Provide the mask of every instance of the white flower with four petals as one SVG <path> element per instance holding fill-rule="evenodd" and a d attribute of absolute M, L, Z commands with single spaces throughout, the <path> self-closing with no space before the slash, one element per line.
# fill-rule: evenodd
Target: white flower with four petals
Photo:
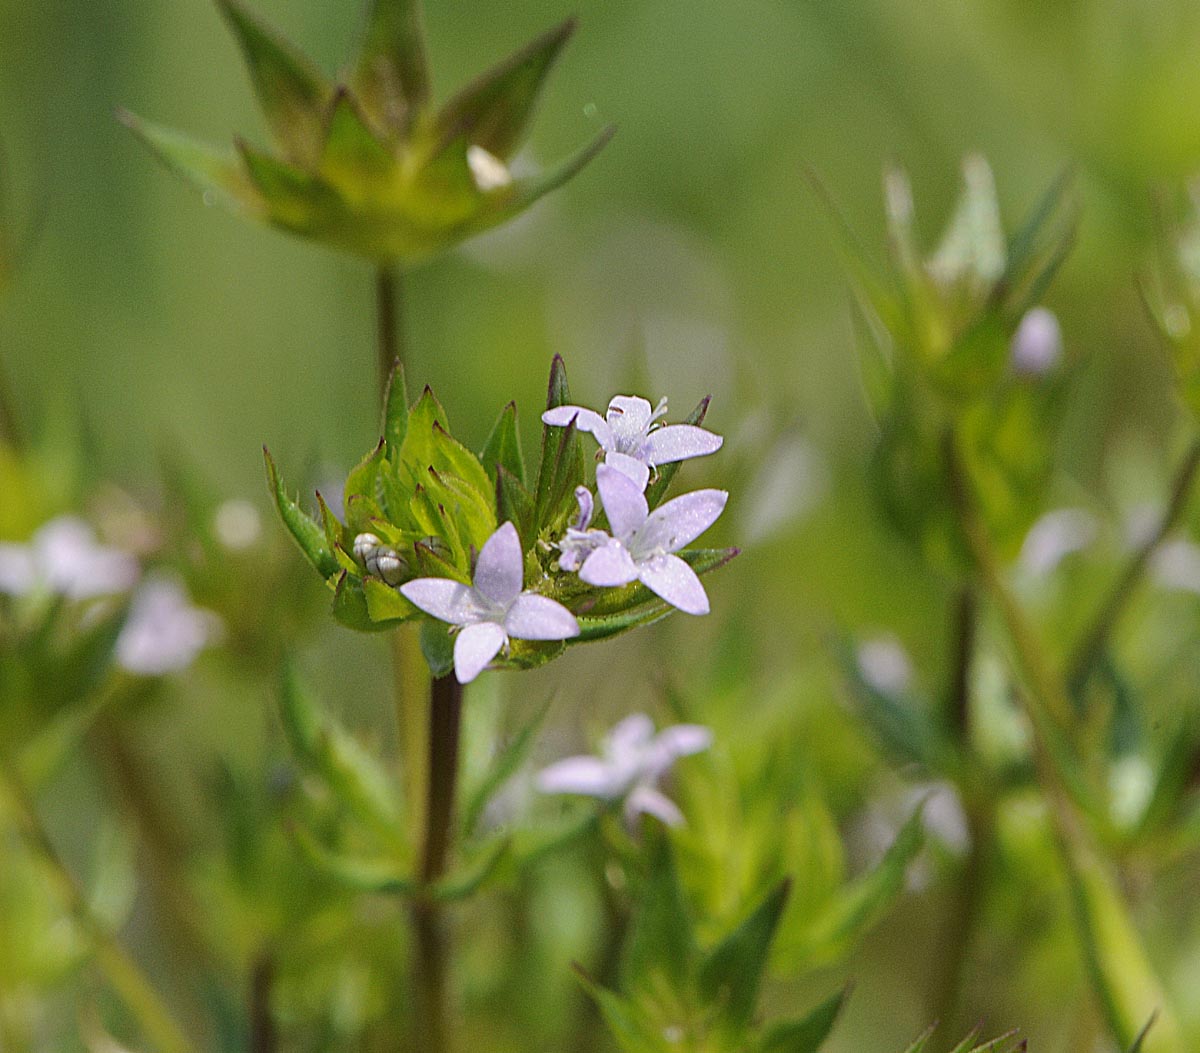
<path fill-rule="evenodd" d="M 709 613 L 708 597 L 697 575 L 686 562 L 675 554 L 710 527 L 723 511 L 729 494 L 715 489 L 698 490 L 667 501 L 651 512 L 644 495 L 622 471 L 601 463 L 596 472 L 597 488 L 613 535 L 606 542 L 591 549 L 578 570 L 580 580 L 598 587 L 615 587 L 639 581 L 663 599 L 685 613 L 698 615 Z"/>
<path fill-rule="evenodd" d="M 571 405 L 558 406 L 544 412 L 541 419 L 547 425 L 565 427 L 573 422 L 578 430 L 592 434 L 605 452 L 605 463 L 623 473 L 644 491 L 648 483 L 651 469 L 663 464 L 710 454 L 722 447 L 722 437 L 697 426 L 684 424 L 659 426 L 657 422 L 667 413 L 667 401 L 664 397 L 654 409 L 646 399 L 630 396 L 616 396 L 611 400 L 605 417 L 590 409 Z"/>
<path fill-rule="evenodd" d="M 531 640 L 563 640 L 579 635 L 580 629 L 575 617 L 557 601 L 530 591 L 523 591 L 524 559 L 518 533 L 511 522 L 506 522 L 488 538 L 479 554 L 471 587 L 446 578 L 419 578 L 401 585 L 400 592 L 414 605 L 435 618 L 459 627 L 454 646 L 454 663 L 457 680 L 465 684 L 474 679 L 513 638 Z"/>
<path fill-rule="evenodd" d="M 670 826 L 682 825 L 685 819 L 678 807 L 657 788 L 658 783 L 678 758 L 702 752 L 712 745 L 712 732 L 703 726 L 686 724 L 672 726 L 655 735 L 654 723 L 645 714 L 633 714 L 617 724 L 602 743 L 599 756 L 584 755 L 567 758 L 541 770 L 535 783 L 541 792 L 549 794 L 575 794 L 607 800 L 623 800 L 626 819 L 631 825 L 639 814 L 651 814 Z"/>

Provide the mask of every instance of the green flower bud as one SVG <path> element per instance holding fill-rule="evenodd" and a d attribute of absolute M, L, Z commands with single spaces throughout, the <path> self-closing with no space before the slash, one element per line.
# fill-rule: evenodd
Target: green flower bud
<path fill-rule="evenodd" d="M 170 167 L 212 200 L 244 215 L 381 264 L 418 262 L 515 216 L 577 173 L 609 140 L 611 128 L 557 167 L 531 176 L 514 177 L 507 164 L 523 138 L 543 82 L 575 26 L 570 20 L 543 35 L 479 78 L 437 109 L 431 107 L 429 75 L 417 0 L 374 0 L 358 57 L 346 84 L 336 84 L 235 0 L 217 0 L 239 42 L 277 153 L 269 153 L 237 139 L 234 152 L 220 152 L 124 112 L 118 116 Z"/>

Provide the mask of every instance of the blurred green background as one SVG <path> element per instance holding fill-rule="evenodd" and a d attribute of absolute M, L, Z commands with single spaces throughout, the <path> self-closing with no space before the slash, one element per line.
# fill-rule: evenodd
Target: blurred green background
<path fill-rule="evenodd" d="M 953 0 L 743 0 L 429 1 L 425 18 L 439 97 L 568 13 L 582 21 L 553 78 L 525 155 L 549 163 L 613 122 L 618 136 L 580 176 L 516 223 L 408 276 L 409 388 L 432 384 L 465 443 L 481 445 L 501 404 L 516 398 L 530 449 L 550 355 L 565 356 L 577 400 L 599 406 L 616 390 L 670 396 L 676 416 L 713 393 L 708 425 L 730 437 L 723 456 L 687 468 L 689 485 L 726 484 L 735 494 L 712 543 L 749 543 L 737 565 L 710 580 L 716 616 L 702 623 L 680 617 L 643 636 L 577 654 L 521 682 L 532 698 L 560 691 L 581 739 L 654 696 L 650 665 L 665 646 L 680 668 L 699 666 L 734 625 L 757 684 L 777 686 L 784 705 L 834 711 L 837 687 L 825 664 L 806 665 L 834 626 L 899 632 L 919 662 L 939 662 L 945 595 L 881 528 L 867 498 L 862 470 L 874 433 L 860 390 L 845 278 L 804 169 L 816 172 L 871 247 L 883 250 L 880 170 L 894 159 L 912 172 L 920 226 L 932 241 L 954 202 L 962 155 L 977 150 L 991 161 L 1010 226 L 1065 166 L 1075 165 L 1082 218 L 1078 244 L 1047 300 L 1063 320 L 1068 355 L 1085 363 L 1068 408 L 1062 463 L 1081 486 L 1103 491 L 1105 453 L 1131 436 L 1157 456 L 1173 443 L 1168 374 L 1140 308 L 1135 278 L 1151 257 L 1152 201 L 1200 169 L 1200 6 L 1183 0 L 989 0 L 969 5 Z M 10 212 L 33 231 L 12 288 L 0 307 L 0 351 L 24 416 L 81 405 L 98 458 L 95 473 L 147 493 L 163 442 L 184 448 L 228 496 L 249 495 L 266 511 L 260 448 L 265 441 L 281 462 L 335 480 L 377 437 L 370 268 L 212 209 L 162 169 L 112 115 L 118 106 L 222 144 L 235 132 L 266 141 L 234 42 L 210 0 L 0 0 L 0 125 Z M 937 895 L 912 902 L 871 939 L 848 971 L 862 981 L 835 1050 L 876 1049 L 929 1023 L 917 960 L 937 957 Z M 257 0 L 256 8 L 332 71 L 351 48 L 361 15 L 358 0 Z M 313 650 L 367 725 L 386 691 L 381 649 L 332 627 Z M 1020 985 L 988 1007 L 997 1026 L 1024 1025 L 1039 1049 L 1066 1049 L 1051 1005 L 1023 1006 Z M 197 704 L 161 750 L 219 750 L 228 729 Z M 263 694 L 234 695 L 209 712 L 247 706 L 246 727 L 263 723 Z"/>

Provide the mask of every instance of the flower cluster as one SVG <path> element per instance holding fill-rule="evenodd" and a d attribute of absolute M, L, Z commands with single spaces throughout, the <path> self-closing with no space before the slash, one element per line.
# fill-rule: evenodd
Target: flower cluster
<path fill-rule="evenodd" d="M 192 606 L 185 590 L 175 579 L 155 572 L 144 576 L 136 557 L 121 549 L 100 544 L 89 524 L 73 516 L 61 516 L 44 524 L 27 543 L 0 543 L 0 594 L 16 597 L 52 596 L 80 603 L 94 600 L 131 597 L 129 611 L 117 636 L 113 654 L 118 666 L 138 676 L 159 676 L 185 668 L 220 633 L 220 623 L 215 614 Z"/>
<path fill-rule="evenodd" d="M 653 620 L 673 608 L 695 615 L 709 612 L 709 600 L 698 576 L 726 562 L 734 551 L 686 549 L 722 514 L 728 494 L 707 488 L 662 501 L 678 462 L 717 451 L 722 438 L 700 427 L 707 400 L 683 424 L 665 424 L 666 405 L 631 396 L 612 398 L 605 417 L 570 402 L 561 358 L 552 365 L 538 471 L 526 475 L 513 404 L 505 408 L 482 453 L 475 455 L 452 438 L 443 409 L 429 390 L 409 409 L 399 373 L 393 378 L 382 442 L 347 479 L 342 523 L 321 500 L 321 522 L 309 517 L 288 495 L 268 457 L 272 488 L 285 524 L 334 592 L 334 614 L 346 625 L 366 631 L 424 617 L 423 646 L 435 673 L 469 681 L 490 665 L 525 668 L 553 659 L 567 643 L 597 640 Z M 593 434 L 604 453 L 590 481 L 579 433 Z"/>

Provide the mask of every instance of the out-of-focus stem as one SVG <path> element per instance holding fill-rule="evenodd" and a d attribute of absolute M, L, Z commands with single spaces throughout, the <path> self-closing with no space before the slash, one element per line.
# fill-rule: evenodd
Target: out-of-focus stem
<path fill-rule="evenodd" d="M 377 267 L 375 275 L 375 287 L 377 330 L 377 365 L 379 390 L 381 401 L 385 398 L 390 377 L 396 364 L 404 365 L 406 346 L 404 323 L 404 299 L 403 278 L 400 272 L 391 266 L 381 264 Z"/>
<path fill-rule="evenodd" d="M 1072 693 L 1077 694 L 1084 688 L 1108 641 L 1144 575 L 1154 554 L 1178 523 L 1186 508 L 1200 467 L 1200 439 L 1190 447 L 1175 476 L 1167 507 L 1153 532 L 1138 548 L 1100 609 L 1089 630 L 1084 634 L 1068 667 L 1067 681 Z"/>
<path fill-rule="evenodd" d="M 275 963 L 270 954 L 264 953 L 257 958 L 253 964 L 249 981 L 249 1053 L 276 1053 L 278 1046 L 278 1034 L 271 1008 L 271 993 L 274 985 Z"/>
<path fill-rule="evenodd" d="M 413 920 L 416 949 L 414 975 L 416 994 L 414 1030 L 419 1039 L 413 1047 L 425 1053 L 448 1053 L 452 1048 L 448 1008 L 448 987 L 449 953 L 440 905 L 428 894 L 430 887 L 444 875 L 452 841 L 457 786 L 463 688 L 452 674 L 434 679 L 431 684 L 428 771 L 424 833 L 421 850 L 420 873 L 423 889 L 413 906 Z"/>
<path fill-rule="evenodd" d="M 153 986 L 105 925 L 93 912 L 85 896 L 61 859 L 18 777 L 7 765 L 0 765 L 0 781 L 22 838 L 45 867 L 48 879 L 91 945 L 96 961 L 112 986 L 138 1021 L 147 1040 L 162 1053 L 192 1053 L 192 1045 Z"/>

